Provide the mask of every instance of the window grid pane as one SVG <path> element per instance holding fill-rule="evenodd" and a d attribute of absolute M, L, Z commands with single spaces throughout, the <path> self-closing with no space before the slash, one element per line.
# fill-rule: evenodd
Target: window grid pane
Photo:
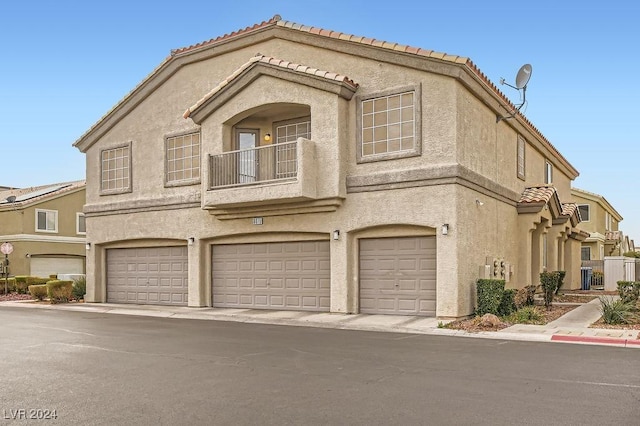
<path fill-rule="evenodd" d="M 114 190 L 125 190 L 129 188 L 129 171 L 130 157 L 129 146 L 107 150 L 102 152 L 102 182 L 101 180 L 102 189 L 107 191 Z"/>
<path fill-rule="evenodd" d="M 381 97 L 362 101 L 362 155 L 365 156 L 412 150 L 415 146 L 415 97 L 413 91 L 404 93 Z"/>
<path fill-rule="evenodd" d="M 296 177 L 297 173 L 297 159 L 296 146 L 288 145 L 284 147 L 276 147 L 276 178 Z M 276 134 L 276 143 L 279 144 L 290 142 L 295 142 L 298 138 L 311 139 L 311 122 L 308 120 L 300 122 L 277 126 L 275 130 Z"/>
<path fill-rule="evenodd" d="M 167 182 L 177 182 L 182 181 L 195 180 L 200 177 L 200 133 L 190 134 L 167 138 L 166 147 L 166 158 L 167 163 L 166 178 Z"/>

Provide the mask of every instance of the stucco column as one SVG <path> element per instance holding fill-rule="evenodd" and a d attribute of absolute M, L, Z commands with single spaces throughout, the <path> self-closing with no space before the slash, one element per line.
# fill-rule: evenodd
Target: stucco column
<path fill-rule="evenodd" d="M 520 232 L 518 237 L 518 260 L 515 272 L 515 281 L 513 284 L 514 288 L 522 288 L 533 283 L 530 282 L 531 274 L 531 255 L 533 232 L 536 228 L 534 223 L 533 225 L 530 221 L 525 228 L 524 224 L 521 224 L 521 229 L 525 229 L 521 232 Z M 527 220 L 521 217 L 523 222 Z"/>
<path fill-rule="evenodd" d="M 93 243 L 89 250 L 86 251 L 86 273 L 87 281 L 85 299 L 84 297 L 85 302 L 91 302 L 102 303 L 106 302 L 106 291 L 105 274 L 100 265 L 106 265 L 106 261 L 105 250 L 99 245 Z"/>
<path fill-rule="evenodd" d="M 349 275 L 349 271 L 353 261 L 353 256 L 348 256 L 353 250 L 349 249 L 353 246 L 353 239 L 347 232 L 341 232 L 337 240 L 334 240 L 332 235 L 330 241 L 331 274 L 330 303 L 330 312 L 343 313 L 353 313 L 357 310 L 358 278 Z"/>
<path fill-rule="evenodd" d="M 188 250 L 188 307 L 202 307 L 211 305 L 211 301 L 210 292 L 205 287 L 208 281 L 204 278 L 205 268 L 201 267 L 207 263 L 204 257 L 205 245 L 200 239 L 195 239 L 195 241 L 187 246 Z"/>
<path fill-rule="evenodd" d="M 580 265 L 581 267 L 580 252 L 581 242 L 572 238 L 568 238 L 565 243 L 564 254 L 564 260 L 565 262 L 564 266 L 566 274 L 564 281 L 565 285 L 564 287 L 568 289 L 577 289 L 581 288 Z"/>

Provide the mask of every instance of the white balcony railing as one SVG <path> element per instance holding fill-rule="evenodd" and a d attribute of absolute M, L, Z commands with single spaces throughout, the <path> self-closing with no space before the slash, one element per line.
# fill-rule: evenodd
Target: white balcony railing
<path fill-rule="evenodd" d="M 238 150 L 210 156 L 210 189 L 232 186 L 257 184 L 266 182 L 297 178 L 298 171 L 297 142 L 289 142 L 242 150 Z"/>

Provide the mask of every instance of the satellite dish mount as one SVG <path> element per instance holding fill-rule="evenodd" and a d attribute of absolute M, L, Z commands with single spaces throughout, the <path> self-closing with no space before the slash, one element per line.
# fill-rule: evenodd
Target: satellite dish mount
<path fill-rule="evenodd" d="M 505 82 L 504 78 L 500 78 L 500 84 L 508 86 L 522 92 L 522 101 L 511 113 L 511 114 L 505 117 L 498 115 L 496 121 L 496 123 L 504 119 L 504 120 L 509 119 L 514 117 L 526 103 L 526 93 L 527 85 L 530 79 L 532 72 L 532 66 L 529 64 L 524 64 L 519 70 L 516 76 L 515 86 Z"/>

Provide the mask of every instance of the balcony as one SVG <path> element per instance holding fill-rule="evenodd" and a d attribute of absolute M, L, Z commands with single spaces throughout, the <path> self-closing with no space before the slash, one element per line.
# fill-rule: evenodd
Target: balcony
<path fill-rule="evenodd" d="M 209 172 L 210 184 L 203 201 L 203 208 L 216 214 L 215 210 L 260 207 L 278 204 L 296 203 L 317 199 L 316 189 L 317 169 L 315 158 L 315 142 L 300 137 L 297 141 L 228 152 L 210 156 Z"/>

